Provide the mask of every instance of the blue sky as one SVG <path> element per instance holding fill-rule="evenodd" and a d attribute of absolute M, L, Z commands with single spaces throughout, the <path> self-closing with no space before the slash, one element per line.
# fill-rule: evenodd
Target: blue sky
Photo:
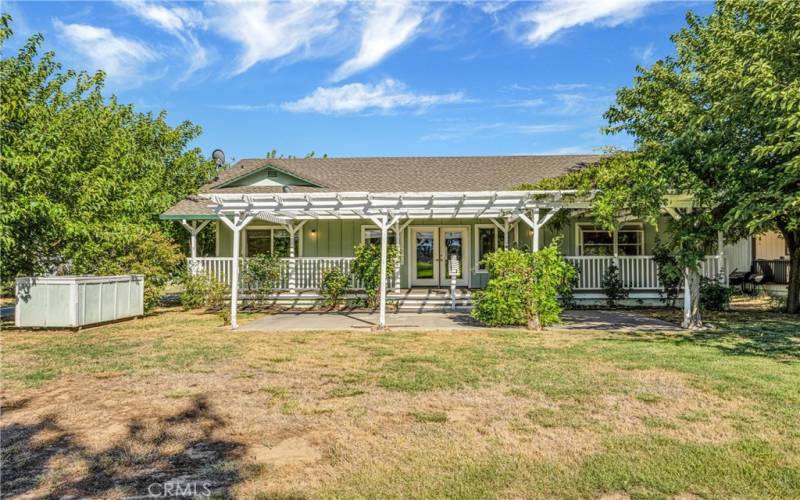
<path fill-rule="evenodd" d="M 604 146 L 629 147 L 630 137 L 602 135 L 603 115 L 618 88 L 631 83 L 637 64 L 648 64 L 673 52 L 668 36 L 682 27 L 687 9 L 705 15 L 713 9 L 713 3 L 654 2 L 645 0 L 572 0 L 514 3 L 502 1 L 457 3 L 221 2 L 160 3 L 143 0 L 123 0 L 112 2 L 5 2 L 2 9 L 13 13 L 17 37 L 9 46 L 16 47 L 32 32 L 44 33 L 46 50 L 54 50 L 66 66 L 87 70 L 106 69 L 108 76 L 107 90 L 144 111 L 166 110 L 171 123 L 189 120 L 204 127 L 197 144 L 207 152 L 219 146 L 230 158 L 261 157 L 273 148 L 284 154 L 326 153 L 331 156 L 564 154 L 594 152 Z"/>

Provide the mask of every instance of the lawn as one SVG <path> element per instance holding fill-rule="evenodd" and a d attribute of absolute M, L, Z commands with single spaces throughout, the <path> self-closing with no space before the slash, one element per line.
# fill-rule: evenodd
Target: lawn
<path fill-rule="evenodd" d="M 770 312 L 727 313 L 711 317 L 715 328 L 696 334 L 549 331 L 538 335 L 524 331 L 287 333 L 281 334 L 235 333 L 220 327 L 216 316 L 168 309 L 148 318 L 75 332 L 2 331 L 2 382 L 3 495 L 116 497 L 148 494 L 148 485 L 176 481 L 203 490 L 204 481 L 216 496 L 256 498 L 352 497 L 479 498 L 560 497 L 657 498 L 800 497 L 800 322 Z"/>

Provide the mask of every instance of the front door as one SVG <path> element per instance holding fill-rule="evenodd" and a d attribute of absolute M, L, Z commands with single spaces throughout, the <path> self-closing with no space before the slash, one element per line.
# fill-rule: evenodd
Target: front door
<path fill-rule="evenodd" d="M 468 244 L 468 229 L 461 227 L 444 227 L 427 226 L 425 227 L 411 227 L 411 286 L 449 286 L 450 282 L 448 263 L 451 256 L 455 256 L 461 263 L 461 270 L 455 283 L 459 286 L 468 286 L 469 263 Z"/>

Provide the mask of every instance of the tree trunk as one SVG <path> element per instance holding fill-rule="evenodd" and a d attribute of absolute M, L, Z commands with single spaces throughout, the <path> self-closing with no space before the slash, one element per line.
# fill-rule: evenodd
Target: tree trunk
<path fill-rule="evenodd" d="M 788 232 L 790 231 L 781 231 L 787 243 L 790 258 L 789 263 L 790 269 L 787 300 L 786 303 L 786 312 L 793 314 L 800 314 L 800 231 Z"/>
<path fill-rule="evenodd" d="M 689 285 L 690 298 L 690 302 L 688 314 L 684 310 L 684 318 L 681 326 L 686 329 L 697 329 L 703 327 L 700 309 L 700 293 L 701 275 L 697 269 L 686 269 L 684 272 Z"/>
<path fill-rule="evenodd" d="M 542 329 L 540 320 L 538 314 L 535 313 L 528 316 L 527 328 L 528 330 L 541 331 Z"/>

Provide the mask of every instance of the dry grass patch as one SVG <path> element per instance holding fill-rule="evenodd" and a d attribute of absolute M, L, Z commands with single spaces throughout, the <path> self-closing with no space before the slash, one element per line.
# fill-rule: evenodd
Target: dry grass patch
<path fill-rule="evenodd" d="M 683 336 L 604 332 L 550 332 L 535 335 L 523 331 L 282 333 L 267 334 L 237 333 L 220 328 L 215 317 L 167 311 L 156 317 L 74 333 L 3 331 L 3 489 L 13 495 L 119 497 L 143 494 L 152 481 L 211 481 L 218 497 L 417 497 L 499 498 L 624 495 L 636 498 L 695 494 L 706 497 L 759 496 L 791 497 L 800 493 L 800 435 L 791 416 L 800 412 L 800 374 L 796 361 L 724 351 L 715 343 L 687 342 Z"/>

